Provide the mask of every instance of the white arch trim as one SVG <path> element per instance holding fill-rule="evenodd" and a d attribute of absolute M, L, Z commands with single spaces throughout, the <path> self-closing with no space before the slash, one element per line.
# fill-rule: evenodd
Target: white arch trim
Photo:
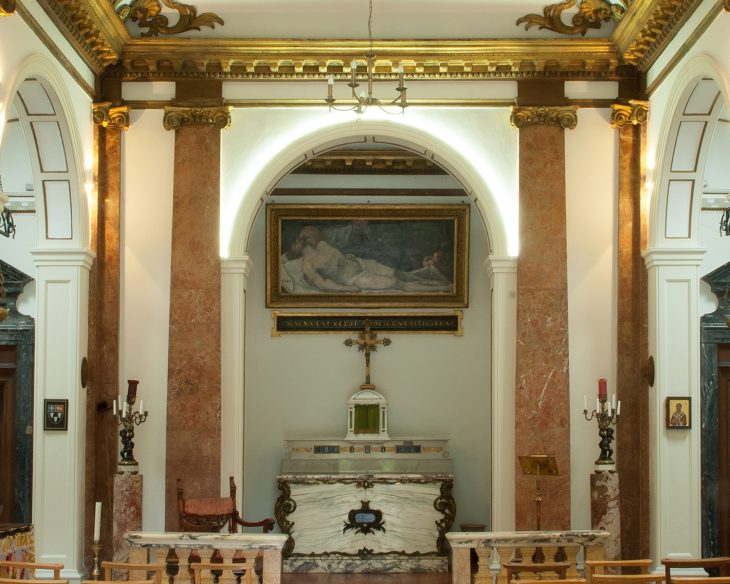
<path fill-rule="evenodd" d="M 54 62 L 40 55 L 32 55 L 25 59 L 19 68 L 10 75 L 7 90 L 0 95 L 0 148 L 2 148 L 4 123 L 10 100 L 14 97 L 24 80 L 30 77 L 41 78 L 49 87 L 58 101 L 61 109 L 57 116 L 64 121 L 71 144 L 65 144 L 70 172 L 73 177 L 71 188 L 71 215 L 73 226 L 72 239 L 62 243 L 65 248 L 89 249 L 90 232 L 89 203 L 84 189 L 83 156 L 82 143 L 72 101 L 61 73 Z M 42 208 L 42 201 L 37 201 L 37 209 Z M 48 246 L 39 241 L 39 248 Z"/>
<path fill-rule="evenodd" d="M 730 104 L 730 72 L 726 71 L 710 56 L 701 54 L 688 61 L 680 71 L 672 87 L 657 141 L 657 149 L 655 159 L 658 163 L 653 171 L 651 180 L 654 186 L 650 201 L 649 220 L 649 249 L 699 247 L 699 241 L 697 237 L 681 242 L 668 242 L 663 236 L 664 214 L 667 207 L 668 183 L 667 177 L 670 164 L 681 112 L 689 97 L 689 93 L 699 79 L 708 78 L 715 81 L 726 103 Z M 695 201 L 692 210 L 691 224 L 696 226 L 702 201 Z M 710 134 L 706 134 L 704 140 L 710 139 Z"/>
<path fill-rule="evenodd" d="M 485 222 L 491 245 L 491 254 L 498 256 L 512 256 L 517 254 L 518 231 L 516 205 L 512 208 L 509 201 L 516 201 L 516 194 L 508 192 L 489 160 L 470 161 L 458 150 L 432 132 L 407 125 L 408 122 L 370 121 L 359 119 L 343 121 L 340 116 L 333 116 L 330 126 L 292 128 L 291 135 L 279 137 L 277 150 L 265 153 L 268 161 L 247 184 L 241 184 L 238 192 L 232 194 L 232 205 L 223 212 L 221 230 L 221 255 L 226 258 L 246 255 L 249 234 L 259 208 L 279 181 L 302 161 L 337 145 L 368 139 L 397 144 L 431 157 L 453 175 L 473 198 Z M 229 216 L 234 219 L 227 223 L 225 217 Z"/>

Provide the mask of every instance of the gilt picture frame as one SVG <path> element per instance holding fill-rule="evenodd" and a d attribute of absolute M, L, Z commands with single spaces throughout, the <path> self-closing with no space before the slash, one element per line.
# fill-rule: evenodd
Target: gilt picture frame
<path fill-rule="evenodd" d="M 348 307 L 352 308 L 383 307 L 468 307 L 469 204 L 431 205 L 328 205 L 268 204 L 267 208 L 266 263 L 266 305 L 271 308 L 288 307 Z"/>
<path fill-rule="evenodd" d="M 665 403 L 665 425 L 667 429 L 678 430 L 691 429 L 691 398 L 688 396 L 680 397 L 667 397 Z"/>

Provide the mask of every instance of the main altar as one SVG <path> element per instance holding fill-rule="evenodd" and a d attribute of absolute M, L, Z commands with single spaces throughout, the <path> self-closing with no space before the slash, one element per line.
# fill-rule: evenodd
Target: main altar
<path fill-rule="evenodd" d="M 378 340 L 367 326 L 356 341 L 348 340 L 347 346 L 357 345 L 366 356 L 366 381 L 347 403 L 347 432 L 344 438 L 329 438 L 288 440 L 277 483 L 280 493 L 275 505 L 275 517 L 281 531 L 288 536 L 284 549 L 284 570 L 290 572 L 439 572 L 448 570 L 448 542 L 445 536 L 453 524 L 456 508 L 452 494 L 453 467 L 446 439 L 424 438 L 391 438 L 388 431 L 388 402 L 370 382 L 370 354 L 378 344 L 389 345 L 388 339 Z"/>

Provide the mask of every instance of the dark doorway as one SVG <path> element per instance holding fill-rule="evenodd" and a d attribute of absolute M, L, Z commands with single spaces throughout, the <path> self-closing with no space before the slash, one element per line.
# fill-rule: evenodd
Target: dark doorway
<path fill-rule="evenodd" d="M 15 396 L 16 360 L 17 352 L 15 346 L 0 346 L 0 523 L 11 523 L 12 519 L 14 472 L 13 474 L 15 443 Z"/>

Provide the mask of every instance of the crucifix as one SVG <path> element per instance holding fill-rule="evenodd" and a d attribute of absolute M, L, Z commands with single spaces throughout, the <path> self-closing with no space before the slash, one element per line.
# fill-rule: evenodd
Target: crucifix
<path fill-rule="evenodd" d="M 344 343 L 347 347 L 351 347 L 356 344 L 359 352 L 364 352 L 366 365 L 365 372 L 365 383 L 361 385 L 361 389 L 372 389 L 376 386 L 371 384 L 370 369 L 370 359 L 371 353 L 377 351 L 377 345 L 389 346 L 392 341 L 388 338 L 378 339 L 377 334 L 370 329 L 370 321 L 366 319 L 364 322 L 364 330 L 358 334 L 358 339 L 346 339 Z"/>

